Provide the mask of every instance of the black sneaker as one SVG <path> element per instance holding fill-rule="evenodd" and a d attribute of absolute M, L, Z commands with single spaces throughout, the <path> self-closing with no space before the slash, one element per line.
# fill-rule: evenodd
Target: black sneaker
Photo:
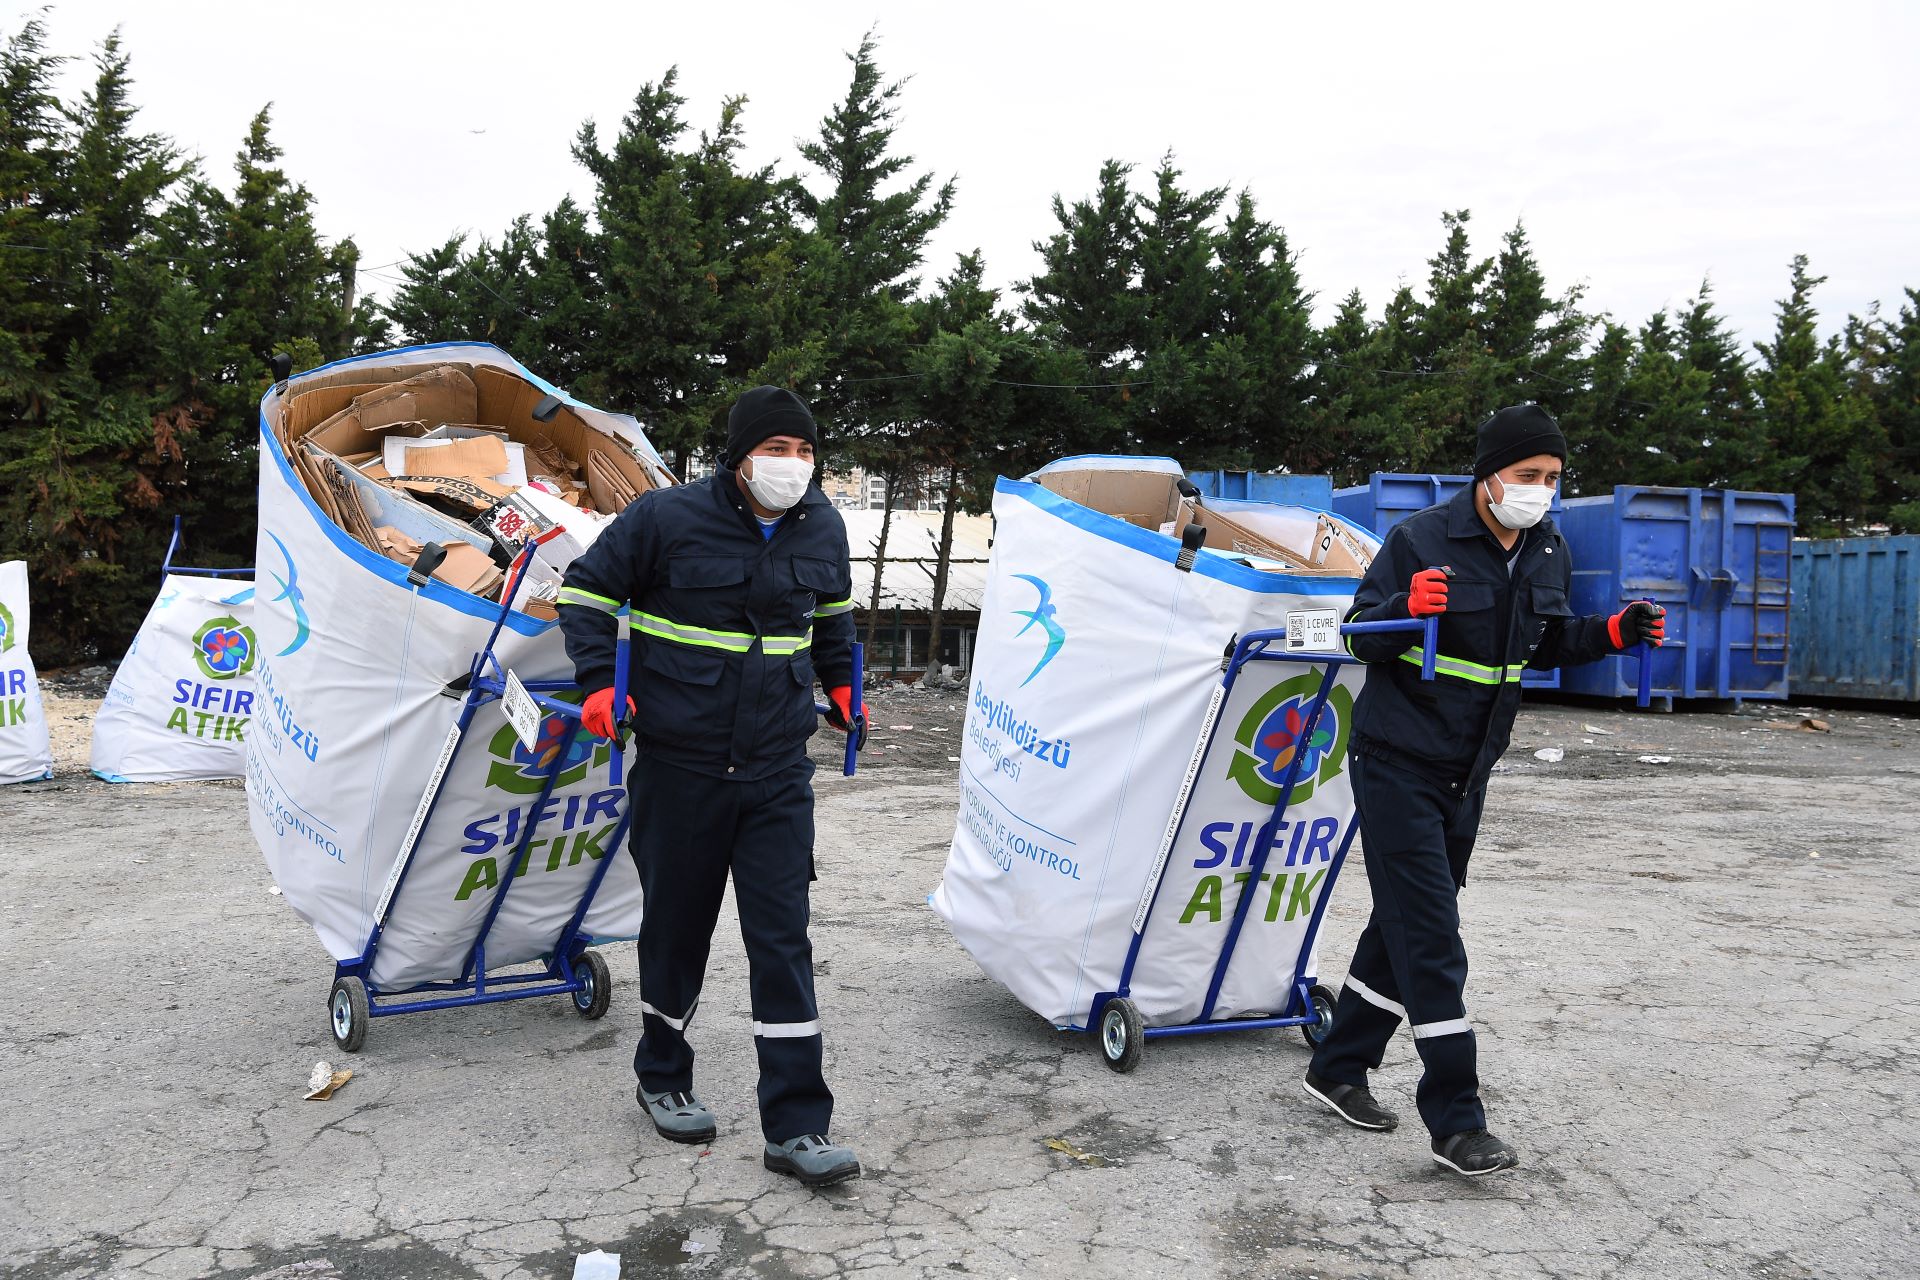
<path fill-rule="evenodd" d="M 1515 1167 L 1519 1164 L 1518 1155 L 1512 1148 L 1484 1129 L 1471 1129 L 1433 1140 L 1432 1149 L 1435 1162 L 1464 1177 L 1479 1177 Z"/>
<path fill-rule="evenodd" d="M 1309 1071 L 1303 1081 L 1303 1089 L 1307 1095 L 1323 1104 L 1351 1126 L 1373 1131 L 1391 1131 L 1399 1124 L 1397 1114 L 1377 1103 L 1367 1086 L 1342 1084 L 1322 1078 Z"/>

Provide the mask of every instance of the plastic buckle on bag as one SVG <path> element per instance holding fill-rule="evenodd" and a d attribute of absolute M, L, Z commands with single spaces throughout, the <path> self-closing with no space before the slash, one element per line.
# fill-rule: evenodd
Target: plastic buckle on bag
<path fill-rule="evenodd" d="M 1189 523 L 1183 530 L 1181 536 L 1182 548 L 1174 562 L 1177 569 L 1186 572 L 1191 572 L 1199 551 L 1204 544 L 1207 528 L 1197 523 Z"/>
<path fill-rule="evenodd" d="M 418 589 L 425 586 L 433 573 L 446 558 L 447 549 L 438 542 L 430 542 L 425 545 L 408 572 L 408 582 Z"/>

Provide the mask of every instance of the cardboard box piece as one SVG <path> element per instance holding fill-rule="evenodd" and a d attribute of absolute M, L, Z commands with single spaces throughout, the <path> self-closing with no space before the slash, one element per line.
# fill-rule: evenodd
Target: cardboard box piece
<path fill-rule="evenodd" d="M 531 416 L 545 393 L 511 371 L 451 362 L 424 368 L 371 369 L 359 365 L 308 379 L 282 403 L 274 428 L 303 482 L 328 517 L 365 545 L 398 562 L 413 565 L 424 544 L 379 517 L 383 499 L 356 482 L 370 480 L 407 503 L 428 498 L 440 521 L 469 521 L 475 531 L 496 538 L 494 554 L 455 535 L 442 542 L 449 554 L 433 577 L 459 589 L 495 599 L 506 577 L 497 560 L 518 550 L 532 534 L 560 525 L 566 533 L 543 544 L 531 561 L 518 608 L 550 621 L 555 615 L 551 601 L 567 565 L 593 541 L 606 520 L 654 485 L 647 469 L 623 442 L 591 426 L 569 405 L 545 423 Z M 536 477 L 557 493 L 529 486 Z"/>
<path fill-rule="evenodd" d="M 1205 528 L 1205 548 L 1278 563 L 1254 567 L 1305 575 L 1358 576 L 1366 567 L 1363 550 L 1331 518 L 1320 517 L 1314 546 L 1293 549 L 1223 512 L 1205 507 L 1204 500 L 1181 497 L 1178 477 L 1164 472 L 1112 470 L 1054 471 L 1035 478 L 1042 487 L 1080 505 L 1123 519 L 1134 525 L 1178 538 L 1190 522 Z"/>

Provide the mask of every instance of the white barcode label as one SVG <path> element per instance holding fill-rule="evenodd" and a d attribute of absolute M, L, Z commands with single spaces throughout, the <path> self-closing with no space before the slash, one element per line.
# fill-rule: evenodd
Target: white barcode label
<path fill-rule="evenodd" d="M 540 710 L 516 674 L 510 670 L 507 674 L 502 700 L 503 711 L 523 746 L 531 751 L 538 743 L 542 717 Z"/>
<path fill-rule="evenodd" d="M 1287 616 L 1287 632 L 1286 647 L 1288 651 L 1327 652 L 1338 648 L 1339 615 L 1337 610 L 1305 610 L 1289 612 Z"/>

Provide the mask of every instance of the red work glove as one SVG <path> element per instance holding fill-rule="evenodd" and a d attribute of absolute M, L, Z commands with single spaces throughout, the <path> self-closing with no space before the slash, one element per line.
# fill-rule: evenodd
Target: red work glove
<path fill-rule="evenodd" d="M 1644 641 L 1656 647 L 1662 646 L 1664 638 L 1664 609 L 1645 601 L 1636 601 L 1608 619 L 1609 636 L 1615 648 L 1624 651 Z"/>
<path fill-rule="evenodd" d="M 617 731 L 613 714 L 614 690 L 609 686 L 589 694 L 582 705 L 581 724 L 589 732 L 603 739 L 615 739 Z M 627 713 L 630 718 L 636 707 L 632 697 L 627 697 Z"/>
<path fill-rule="evenodd" d="M 866 733 L 866 719 L 864 713 L 857 715 L 852 711 L 852 690 L 850 686 L 840 686 L 827 690 L 829 709 L 827 719 L 829 724 L 842 731 L 856 734 L 855 749 L 860 749 L 864 744 Z"/>
<path fill-rule="evenodd" d="M 1448 581 L 1452 570 L 1444 568 L 1429 568 L 1414 574 L 1409 588 L 1408 611 L 1410 616 L 1416 618 L 1444 613 L 1447 609 Z"/>

